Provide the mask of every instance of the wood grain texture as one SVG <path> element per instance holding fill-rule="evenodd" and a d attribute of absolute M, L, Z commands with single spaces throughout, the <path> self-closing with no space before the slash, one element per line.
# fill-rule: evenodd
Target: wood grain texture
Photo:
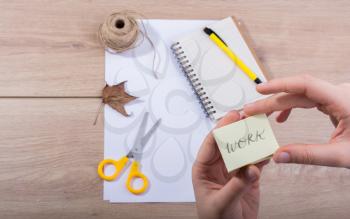
<path fill-rule="evenodd" d="M 0 218 L 110 218 L 145 218 L 145 214 L 153 218 L 196 218 L 194 204 L 151 204 L 147 205 L 137 204 L 110 204 L 102 199 L 102 183 L 97 174 L 97 164 L 103 157 L 103 123 L 101 119 L 97 126 L 92 125 L 100 100 L 96 99 L 2 99 L 0 103 L 2 107 L 0 113 L 0 137 L 1 141 L 0 154 Z"/>
<path fill-rule="evenodd" d="M 274 77 L 303 73 L 310 73 L 331 81 L 337 82 L 350 79 L 348 71 L 348 61 L 345 57 L 350 53 L 350 16 L 348 12 L 350 8 L 350 2 L 345 0 L 331 1 L 284 1 L 280 0 L 262 1 L 257 0 L 245 1 L 207 1 L 185 0 L 176 1 L 168 0 L 156 1 L 158 0 L 90 1 L 85 0 L 73 1 L 33 0 L 29 2 L 24 0 L 7 1 L 3 0 L 0 3 L 0 42 L 1 46 L 0 55 L 0 96 L 100 96 L 100 90 L 104 83 L 104 65 L 103 52 L 98 42 L 96 35 L 97 28 L 104 18 L 114 10 L 125 9 L 131 9 L 141 12 L 148 18 L 197 19 L 221 18 L 233 15 L 243 21 L 255 43 L 257 53 Z"/>
<path fill-rule="evenodd" d="M 103 154 L 103 124 L 101 119 L 97 126 L 91 126 L 100 100 L 91 97 L 99 96 L 104 84 L 104 56 L 96 36 L 97 27 L 110 12 L 121 9 L 135 9 L 150 18 L 193 19 L 221 18 L 233 15 L 243 21 L 259 58 L 274 78 L 302 73 L 309 73 L 335 83 L 350 81 L 347 57 L 350 53 L 350 2 L 343 0 L 334 1 L 314 0 L 309 1 L 255 0 L 247 1 L 171 0 L 155 1 L 128 0 L 112 1 L 77 0 L 55 1 L 51 0 L 11 1 L 0 0 L 0 98 L 0 119 L 0 218 L 180 218 L 196 218 L 195 204 L 112 204 L 102 201 L 102 182 L 97 178 L 96 167 Z M 295 165 L 276 165 L 272 163 L 265 168 L 262 178 L 262 195 L 260 218 L 348 218 L 350 197 L 350 170 L 321 167 L 310 167 Z M 282 145 L 293 142 L 325 142 L 332 132 L 333 128 L 327 118 L 314 110 L 295 110 L 287 124 L 277 124 L 271 119 L 278 140 Z M 61 97 L 56 98 L 14 98 L 10 97 Z M 83 97 L 79 98 L 66 98 L 62 97 Z"/>
<path fill-rule="evenodd" d="M 0 124 L 0 167 L 0 212 L 1 218 L 144 218 L 196 218 L 196 210 L 194 204 L 111 204 L 102 200 L 102 182 L 98 177 L 96 171 L 97 164 L 103 158 L 103 123 L 101 119 L 97 126 L 92 125 L 96 110 L 100 102 L 98 99 L 74 98 L 14 99 L 1 99 Z M 349 213 L 348 206 L 350 199 L 350 170 L 322 167 L 310 167 L 295 165 L 276 165 L 271 163 L 264 170 L 262 177 L 262 194 L 260 218 L 347 218 Z M 325 142 L 333 129 L 327 117 L 311 110 L 307 111 L 295 110 L 287 124 L 277 125 L 271 119 L 277 138 L 281 144 L 292 142 Z"/>

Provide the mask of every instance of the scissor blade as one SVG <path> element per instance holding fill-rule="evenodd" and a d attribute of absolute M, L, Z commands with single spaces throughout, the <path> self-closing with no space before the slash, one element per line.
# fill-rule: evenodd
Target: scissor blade
<path fill-rule="evenodd" d="M 156 129 L 159 125 L 161 120 L 159 119 L 150 129 L 147 133 L 147 134 L 142 137 L 141 138 L 138 144 L 132 149 L 131 153 L 133 154 L 133 158 L 136 160 L 140 161 L 142 156 L 142 152 L 144 147 L 147 143 Z"/>
<path fill-rule="evenodd" d="M 148 141 L 154 132 L 160 124 L 161 120 L 161 119 L 157 120 L 156 122 L 147 133 L 144 137 L 141 138 L 141 142 L 140 142 L 143 146 L 147 144 Z"/>
<path fill-rule="evenodd" d="M 137 153 L 139 149 L 139 145 L 141 144 L 141 140 L 144 135 L 146 126 L 149 113 L 147 112 L 146 111 L 142 119 L 141 123 L 137 132 L 135 140 L 133 145 L 127 156 L 130 157 L 131 157 L 133 153 Z"/>

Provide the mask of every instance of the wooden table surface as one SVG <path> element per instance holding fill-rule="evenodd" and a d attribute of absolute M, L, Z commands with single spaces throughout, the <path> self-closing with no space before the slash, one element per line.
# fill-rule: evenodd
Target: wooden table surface
<path fill-rule="evenodd" d="M 63 0 L 59 1 L 49 0 L 0 0 L 0 197 L 0 218 L 182 218 L 196 218 L 195 204 L 111 204 L 102 200 L 102 182 L 96 175 L 97 162 L 103 158 L 103 119 L 96 126 L 92 125 L 100 101 L 99 96 L 104 83 L 104 53 L 96 38 L 96 30 L 105 17 L 114 10 L 127 9 L 137 10 L 149 18 L 194 19 L 216 19 L 234 15 L 243 21 L 253 41 L 257 54 L 273 77 L 280 77 L 303 73 L 308 73 L 335 83 L 350 81 L 350 1 L 343 0 L 331 1 L 314 0 L 310 1 L 256 0 L 247 1 L 173 0 L 117 0 Z M 261 180 L 262 192 L 260 218 L 350 218 L 350 171 L 345 169 L 292 165 L 278 165 L 271 163 L 266 167 Z M 272 123 L 280 144 L 295 142 L 325 142 L 333 129 L 326 116 L 314 110 L 295 110 L 287 124 L 279 125 Z"/>

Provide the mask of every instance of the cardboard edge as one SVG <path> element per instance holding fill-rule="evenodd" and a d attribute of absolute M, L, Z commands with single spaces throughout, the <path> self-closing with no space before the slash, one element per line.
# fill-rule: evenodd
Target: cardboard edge
<path fill-rule="evenodd" d="M 244 24 L 241 20 L 238 20 L 235 16 L 231 16 L 231 17 L 238 29 L 240 33 L 247 45 L 254 58 L 262 72 L 267 80 L 269 80 L 271 79 L 271 75 L 267 70 L 266 68 L 262 63 L 260 59 L 257 55 L 253 47 L 254 43 L 253 39 L 249 36 L 248 37 L 248 32 Z"/>

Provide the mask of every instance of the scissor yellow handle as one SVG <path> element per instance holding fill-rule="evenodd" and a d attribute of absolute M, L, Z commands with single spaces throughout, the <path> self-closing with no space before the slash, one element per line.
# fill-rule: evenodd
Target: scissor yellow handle
<path fill-rule="evenodd" d="M 148 179 L 144 174 L 140 172 L 139 167 L 140 166 L 139 162 L 135 161 L 133 161 L 131 165 L 130 173 L 129 174 L 126 183 L 127 189 L 134 194 L 139 194 L 144 193 L 147 189 L 149 185 L 149 183 Z M 142 187 L 138 189 L 134 189 L 134 188 L 132 185 L 133 180 L 137 179 L 136 178 L 142 179 L 143 183 Z"/>
<path fill-rule="evenodd" d="M 125 156 L 118 160 L 108 159 L 106 159 L 101 161 L 98 166 L 98 175 L 103 179 L 109 181 L 113 180 L 119 176 L 123 169 L 126 165 L 129 159 Z M 114 165 L 115 169 L 115 172 L 111 175 L 109 176 L 105 175 L 104 170 L 105 165 L 109 165 L 108 164 Z"/>

